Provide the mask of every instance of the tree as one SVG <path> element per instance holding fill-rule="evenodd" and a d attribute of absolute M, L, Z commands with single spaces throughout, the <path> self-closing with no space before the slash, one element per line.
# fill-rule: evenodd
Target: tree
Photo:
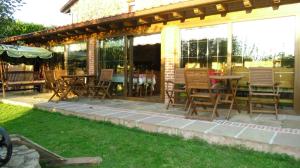
<path fill-rule="evenodd" d="M 18 8 L 19 7 L 23 5 L 23 0 L 0 0 L 0 23 L 1 25 L 2 21 L 7 21 L 5 20 L 13 19 L 13 15 L 14 13 Z"/>
<path fill-rule="evenodd" d="M 1 38 L 18 35 L 23 34 L 25 34 L 37 31 L 44 30 L 46 27 L 42 25 L 38 24 L 30 23 L 25 23 L 20 21 L 8 20 L 7 20 L 5 25 L 1 26 L 0 29 L 0 38 Z"/>
<path fill-rule="evenodd" d="M 18 21 L 15 21 L 13 17 L 14 12 L 21 6 L 24 4 L 23 1 L 24 0 L 0 0 L 0 38 L 2 38 L 17 35 L 24 34 L 28 33 L 45 29 L 46 28 L 42 25 L 31 23 L 26 23 Z"/>

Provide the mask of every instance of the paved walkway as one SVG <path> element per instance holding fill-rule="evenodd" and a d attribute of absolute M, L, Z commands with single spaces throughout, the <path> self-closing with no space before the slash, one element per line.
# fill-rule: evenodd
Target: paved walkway
<path fill-rule="evenodd" d="M 57 103 L 53 102 L 49 102 L 44 98 L 24 95 L 1 100 L 5 103 L 16 104 L 27 106 L 33 106 L 37 108 L 47 110 L 53 112 L 59 112 L 65 115 L 72 115 L 99 121 L 108 121 L 129 127 L 137 127 L 146 131 L 164 133 L 182 136 L 186 138 L 192 138 L 196 137 L 208 141 L 209 143 L 213 143 L 229 145 L 241 145 L 256 150 L 277 153 L 284 153 L 300 158 L 300 129 L 286 128 L 278 126 L 269 126 L 250 123 L 221 120 L 216 120 L 212 122 L 186 119 L 182 115 L 178 115 L 166 113 L 158 113 L 157 111 L 163 111 L 160 106 L 153 106 L 151 110 L 145 110 L 142 108 L 123 108 L 127 104 L 137 107 L 141 107 L 146 102 L 136 102 L 121 100 L 111 100 L 92 102 L 94 101 L 65 102 L 65 101 Z M 299 116 L 281 115 L 280 118 L 289 118 L 294 119 L 297 124 L 300 121 Z M 273 117 L 275 116 L 256 115 L 257 119 L 269 117 Z"/>

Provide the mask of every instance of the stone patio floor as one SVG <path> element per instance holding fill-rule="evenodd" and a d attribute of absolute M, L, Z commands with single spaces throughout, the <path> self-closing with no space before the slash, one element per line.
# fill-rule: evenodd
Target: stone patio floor
<path fill-rule="evenodd" d="M 46 102 L 52 94 L 46 93 L 39 94 L 24 92 L 25 93 L 10 94 L 1 102 L 6 103 L 34 107 L 53 112 L 59 112 L 65 115 L 72 115 L 98 121 L 109 121 L 113 123 L 123 125 L 129 127 L 137 127 L 146 131 L 164 133 L 181 136 L 188 138 L 197 138 L 206 140 L 210 143 L 214 143 L 228 145 L 241 145 L 255 150 L 276 153 L 284 153 L 300 159 L 300 116 L 284 114 L 280 114 L 277 121 L 274 115 L 262 114 L 257 114 L 250 117 L 245 111 L 240 114 L 235 112 L 229 121 L 223 119 L 227 110 L 220 110 L 221 116 L 212 122 L 208 121 L 185 119 L 183 115 L 185 112 L 182 107 L 166 109 L 164 104 L 158 103 L 122 100 L 118 99 L 97 100 L 93 99 L 76 99 L 68 101 L 54 102 Z"/>

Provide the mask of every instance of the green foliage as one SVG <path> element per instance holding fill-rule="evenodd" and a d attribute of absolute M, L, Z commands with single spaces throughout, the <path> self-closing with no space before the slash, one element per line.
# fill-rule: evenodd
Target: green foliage
<path fill-rule="evenodd" d="M 0 26 L 0 38 L 1 38 L 18 35 L 25 34 L 37 31 L 43 30 L 47 27 L 45 27 L 43 25 L 31 23 L 26 23 L 19 21 L 15 21 L 11 19 L 6 19 L 4 24 Z"/>
<path fill-rule="evenodd" d="M 0 0 L 0 24 L 5 20 L 14 18 L 12 16 L 13 14 L 18 8 L 19 7 L 23 5 L 23 0 Z"/>
<path fill-rule="evenodd" d="M 114 125 L 110 123 L 91 121 L 84 119 L 47 112 L 39 110 L 16 106 L 0 104 L 0 125 L 6 128 L 11 134 L 15 133 L 23 135 L 59 154 L 65 157 L 101 156 L 103 161 L 99 167 L 106 168 L 116 167 L 141 168 L 156 168 L 160 167 L 169 168 L 190 168 L 205 167 L 216 168 L 220 167 L 229 168 L 292 168 L 300 167 L 300 161 L 284 155 L 272 154 L 257 152 L 240 147 L 233 147 L 216 145 L 212 145 L 200 140 L 185 140 L 179 137 L 160 134 L 149 133 L 136 129 L 132 129 Z"/>

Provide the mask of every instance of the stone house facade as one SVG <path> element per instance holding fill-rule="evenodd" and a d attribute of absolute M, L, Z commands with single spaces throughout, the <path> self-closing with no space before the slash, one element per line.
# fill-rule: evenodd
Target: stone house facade
<path fill-rule="evenodd" d="M 99 0 L 71 0 L 60 10 L 65 13 L 71 13 L 74 24 L 34 33 L 0 40 L 3 43 L 14 43 L 19 40 L 23 40 L 29 44 L 41 46 L 64 46 L 64 55 L 73 55 L 69 51 L 73 44 L 80 42 L 86 43 L 86 52 L 87 56 L 86 65 L 88 74 L 98 74 L 103 56 L 102 49 L 108 44 L 116 44 L 120 36 L 124 42 L 122 45 L 124 57 L 118 61 L 123 61 L 127 76 L 131 70 L 126 68 L 130 62 L 132 46 L 134 39 L 141 36 L 147 36 L 155 34 L 160 36 L 160 96 L 163 101 L 168 101 L 165 91 L 165 81 L 174 79 L 174 72 L 175 68 L 188 66 L 205 67 L 229 73 L 247 74 L 247 68 L 253 66 L 271 66 L 276 68 L 276 80 L 282 83 L 283 104 L 291 104 L 296 111 L 300 111 L 300 55 L 300 3 L 296 0 L 263 0 L 259 1 L 243 0 L 141 0 L 113 0 L 109 1 Z M 241 81 L 241 88 L 245 89 L 247 78 Z M 239 96 L 244 97 L 243 92 Z"/>

